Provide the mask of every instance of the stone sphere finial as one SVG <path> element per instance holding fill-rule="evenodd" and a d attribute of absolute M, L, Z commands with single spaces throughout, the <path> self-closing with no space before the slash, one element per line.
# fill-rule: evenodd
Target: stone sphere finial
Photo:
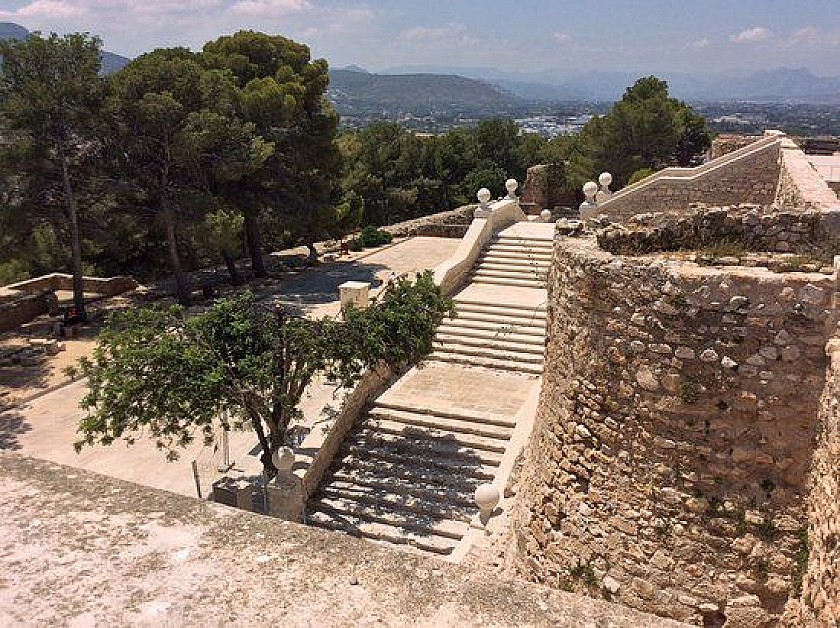
<path fill-rule="evenodd" d="M 552 212 L 548 209 L 543 209 L 540 213 L 540 217 L 543 223 L 544 222 L 550 222 L 552 217 Z"/>
<path fill-rule="evenodd" d="M 588 202 L 594 202 L 594 197 L 598 190 L 598 184 L 593 181 L 589 181 L 584 184 L 582 189 L 585 196 Z"/>
<path fill-rule="evenodd" d="M 475 501 L 479 508 L 482 523 L 486 524 L 498 504 L 500 500 L 500 494 L 498 488 L 492 484 L 485 483 L 478 486 L 475 491 L 474 497 Z"/>
<path fill-rule="evenodd" d="M 515 192 L 518 187 L 518 182 L 512 178 L 508 178 L 505 183 L 505 187 L 508 192 L 508 198 L 511 199 L 515 198 Z"/>
<path fill-rule="evenodd" d="M 272 461 L 279 473 L 286 473 L 291 472 L 295 461 L 295 454 L 291 448 L 284 446 L 275 451 L 272 457 Z"/>
<path fill-rule="evenodd" d="M 612 182 L 612 177 L 611 173 L 605 171 L 600 174 L 598 178 L 598 181 L 603 188 L 608 188 Z"/>
<path fill-rule="evenodd" d="M 488 188 L 485 187 L 478 190 L 476 196 L 482 206 L 485 206 L 491 198 L 491 193 Z"/>

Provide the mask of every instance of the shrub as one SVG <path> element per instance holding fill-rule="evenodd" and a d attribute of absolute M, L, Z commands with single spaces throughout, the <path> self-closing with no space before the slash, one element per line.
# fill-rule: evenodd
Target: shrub
<path fill-rule="evenodd" d="M 378 246 L 390 243 L 393 237 L 391 233 L 377 228 L 373 226 L 365 226 L 362 230 L 358 238 L 362 246 L 366 248 Z"/>

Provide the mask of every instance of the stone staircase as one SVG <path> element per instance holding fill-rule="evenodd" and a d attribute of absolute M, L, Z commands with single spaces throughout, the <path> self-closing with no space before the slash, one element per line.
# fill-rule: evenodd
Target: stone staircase
<path fill-rule="evenodd" d="M 478 485 L 505 478 L 512 465 L 511 439 L 523 425 L 523 407 L 540 387 L 545 329 L 545 278 L 551 259 L 553 225 L 527 226 L 520 223 L 498 234 L 481 254 L 468 286 L 455 296 L 457 317 L 445 320 L 437 332 L 434 352 L 384 393 L 349 435 L 315 496 L 307 504 L 307 523 L 438 555 L 452 556 L 467 533 L 478 510 L 472 498 Z"/>

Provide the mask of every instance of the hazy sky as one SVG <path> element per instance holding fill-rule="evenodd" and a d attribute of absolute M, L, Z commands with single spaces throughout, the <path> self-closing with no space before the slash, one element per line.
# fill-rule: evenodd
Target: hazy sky
<path fill-rule="evenodd" d="M 46 32 L 88 31 L 101 36 L 107 49 L 130 56 L 161 46 L 184 45 L 198 49 L 206 40 L 244 28 L 282 34 L 310 45 L 315 56 L 327 58 L 334 67 L 355 63 L 374 71 L 396 65 L 419 64 L 499 67 L 508 70 L 534 70 L 555 68 L 640 71 L 704 71 L 805 66 L 817 75 L 840 76 L 840 0 L 595 0 L 576 2 L 557 0 L 402 0 L 380 1 L 278 0 L 0 0 L 0 21 L 9 21 Z"/>

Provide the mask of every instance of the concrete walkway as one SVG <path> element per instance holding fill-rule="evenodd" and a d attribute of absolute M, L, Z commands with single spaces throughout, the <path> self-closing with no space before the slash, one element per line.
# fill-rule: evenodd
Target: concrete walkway
<path fill-rule="evenodd" d="M 202 494 L 206 497 L 213 482 L 221 476 L 217 469 L 222 462 L 222 451 L 201 444 L 201 440 L 184 449 L 178 462 L 167 463 L 163 454 L 149 438 L 140 438 L 131 447 L 121 440 L 108 447 L 98 446 L 86 447 L 77 455 L 71 446 L 77 438 L 76 429 L 84 413 L 77 405 L 87 389 L 84 382 L 76 382 L 0 414 L 0 453 L 8 451 L 35 457 L 190 496 L 197 495 L 191 465 L 194 459 L 198 464 Z M 280 284 L 280 299 L 302 303 L 304 312 L 313 317 L 338 313 L 338 285 L 349 280 L 384 281 L 393 273 L 410 273 L 432 268 L 449 257 L 459 242 L 454 239 L 417 237 L 356 257 L 351 261 L 331 262 L 302 272 L 297 276 Z M 256 438 L 251 431 L 230 433 L 230 459 L 244 474 L 258 474 L 261 468 Z M 315 423 L 322 415 L 324 409 L 333 403 L 334 386 L 317 380 L 307 391 L 302 402 L 305 425 Z"/>

